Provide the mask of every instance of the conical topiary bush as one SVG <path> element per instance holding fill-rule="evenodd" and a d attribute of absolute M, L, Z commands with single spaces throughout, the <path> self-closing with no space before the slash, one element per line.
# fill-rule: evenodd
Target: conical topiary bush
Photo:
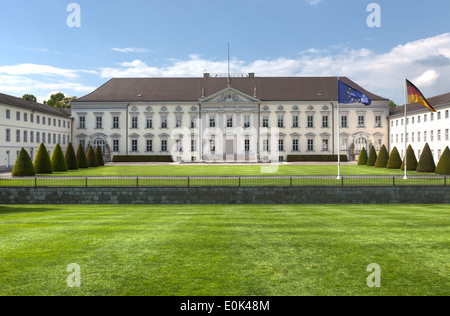
<path fill-rule="evenodd" d="M 374 146 L 371 146 L 369 157 L 368 156 L 367 166 L 375 166 L 375 163 L 377 159 L 377 154 L 375 150 Z"/>
<path fill-rule="evenodd" d="M 436 174 L 443 175 L 450 175 L 450 150 L 448 146 L 447 146 L 442 155 L 438 164 L 436 168 Z"/>
<path fill-rule="evenodd" d="M 89 166 L 84 148 L 80 144 L 78 147 L 76 155 L 77 162 L 78 164 L 78 168 L 83 169 L 89 168 Z"/>
<path fill-rule="evenodd" d="M 103 157 L 102 151 L 98 145 L 95 151 L 95 155 L 97 160 L 98 167 L 103 166 L 105 165 Z"/>
<path fill-rule="evenodd" d="M 65 160 L 69 171 L 70 170 L 76 170 L 78 169 L 78 165 L 76 156 L 72 143 L 69 143 L 65 154 Z"/>
<path fill-rule="evenodd" d="M 14 166 L 12 172 L 12 176 L 15 177 L 35 176 L 35 171 L 32 160 L 31 159 L 27 152 L 24 148 L 22 148 L 17 158 Z"/>
<path fill-rule="evenodd" d="M 411 145 L 409 145 L 407 149 L 407 156 L 406 154 L 407 162 L 407 171 L 415 171 L 417 170 L 418 162 L 415 154 L 413 149 Z M 405 160 L 403 159 L 401 167 L 401 170 L 405 171 Z"/>
<path fill-rule="evenodd" d="M 53 152 L 51 159 L 52 167 L 54 172 L 66 172 L 68 169 L 64 156 L 63 152 L 59 144 L 57 144 Z"/>
<path fill-rule="evenodd" d="M 358 160 L 358 165 L 362 165 L 366 166 L 367 164 L 368 158 L 366 149 L 363 147 L 360 153 Z"/>
<path fill-rule="evenodd" d="M 90 168 L 93 167 L 98 167 L 98 164 L 97 159 L 95 155 L 95 153 L 92 147 L 93 146 L 89 146 L 88 150 L 86 155 L 87 157 L 88 164 Z"/>
<path fill-rule="evenodd" d="M 375 167 L 378 168 L 386 168 L 387 163 L 389 159 L 389 155 L 387 150 L 385 146 L 383 145 L 378 155 L 377 159 L 375 163 Z"/>
<path fill-rule="evenodd" d="M 400 169 L 402 164 L 402 160 L 397 148 L 398 147 L 394 147 L 392 151 L 386 166 L 386 168 L 391 169 Z"/>
<path fill-rule="evenodd" d="M 434 159 L 429 146 L 427 142 L 424 147 L 423 152 L 420 158 L 417 168 L 417 172 L 424 173 L 435 173 L 436 169 L 436 165 L 435 164 Z"/>
<path fill-rule="evenodd" d="M 36 174 L 48 174 L 53 173 L 52 164 L 47 150 L 44 144 L 42 143 L 39 148 L 36 155 L 34 162 L 34 167 Z"/>

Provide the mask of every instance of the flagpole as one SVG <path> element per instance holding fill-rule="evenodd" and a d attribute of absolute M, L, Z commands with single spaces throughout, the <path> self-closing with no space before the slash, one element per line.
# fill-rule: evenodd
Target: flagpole
<path fill-rule="evenodd" d="M 340 126 L 341 122 L 340 113 L 339 87 L 339 82 L 340 78 L 338 76 L 338 113 L 337 117 L 338 123 L 338 161 L 338 175 L 337 180 L 341 180 L 341 162 L 340 155 L 341 151 L 340 142 Z"/>
<path fill-rule="evenodd" d="M 404 162 L 405 160 L 404 167 L 404 180 L 406 180 L 408 179 L 407 174 L 407 144 L 408 140 L 407 133 L 408 129 L 407 128 L 407 86 L 406 82 L 407 78 L 405 75 L 405 85 L 404 98 L 405 102 L 404 109 L 405 130 L 405 149 Z"/>

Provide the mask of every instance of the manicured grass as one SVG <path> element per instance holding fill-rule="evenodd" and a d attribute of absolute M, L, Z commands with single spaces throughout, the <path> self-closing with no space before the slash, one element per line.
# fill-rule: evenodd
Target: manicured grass
<path fill-rule="evenodd" d="M 234 176 L 257 175 L 285 175 L 289 176 L 300 175 L 337 175 L 338 171 L 337 165 L 329 165 L 266 165 L 262 166 L 256 165 L 169 165 L 137 166 L 108 166 L 96 168 L 80 169 L 76 171 L 60 172 L 54 173 L 53 176 Z M 402 170 L 395 170 L 363 166 L 345 165 L 340 167 L 342 175 L 403 175 Z M 410 175 L 418 175 L 418 172 L 409 172 Z"/>
<path fill-rule="evenodd" d="M 264 295 L 450 295 L 450 243 L 450 205 L 340 205 L 288 206 L 284 205 L 228 206 L 96 206 L 84 205 L 78 206 L 0 206 L 0 295 Z M 366 285 L 367 265 L 377 263 L 381 268 L 381 288 L 370 288 Z M 81 288 L 69 288 L 66 283 L 70 273 L 65 270 L 72 262 L 81 266 Z"/>

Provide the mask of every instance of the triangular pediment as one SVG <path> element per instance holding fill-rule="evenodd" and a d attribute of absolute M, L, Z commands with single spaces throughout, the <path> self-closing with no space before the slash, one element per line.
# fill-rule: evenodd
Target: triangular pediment
<path fill-rule="evenodd" d="M 228 87 L 214 94 L 201 99 L 200 102 L 213 103 L 250 103 L 261 102 L 258 99 L 248 95 L 238 90 L 231 87 Z"/>

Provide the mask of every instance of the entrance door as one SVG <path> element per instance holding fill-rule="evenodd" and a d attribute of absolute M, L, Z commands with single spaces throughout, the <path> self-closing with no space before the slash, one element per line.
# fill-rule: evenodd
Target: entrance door
<path fill-rule="evenodd" d="M 226 140 L 226 160 L 229 161 L 233 161 L 235 160 L 234 153 L 234 141 L 232 140 Z"/>

